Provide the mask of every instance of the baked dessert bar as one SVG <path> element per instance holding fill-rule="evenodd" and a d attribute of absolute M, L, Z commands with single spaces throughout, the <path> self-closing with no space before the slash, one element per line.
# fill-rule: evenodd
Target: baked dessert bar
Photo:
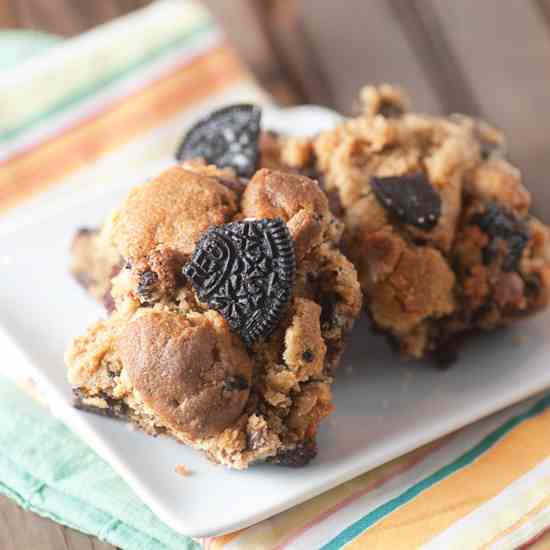
<path fill-rule="evenodd" d="M 77 406 L 129 420 L 151 435 L 166 434 L 205 453 L 215 462 L 242 470 L 258 460 L 301 467 L 316 454 L 315 435 L 321 421 L 332 411 L 331 391 L 332 371 L 338 364 L 345 338 L 361 309 L 362 296 L 354 267 L 338 250 L 343 227 L 329 210 L 328 201 L 315 181 L 300 175 L 269 169 L 242 171 L 247 159 L 240 158 L 238 163 L 219 168 L 199 160 L 187 160 L 133 190 L 98 232 L 80 231 L 73 245 L 73 271 L 98 299 L 105 301 L 111 313 L 73 341 L 66 355 L 69 380 L 74 389 Z"/>
<path fill-rule="evenodd" d="M 435 356 L 446 363 L 452 359 L 464 335 L 507 325 L 546 306 L 550 299 L 550 241 L 548 228 L 529 213 L 531 196 L 522 183 L 521 172 L 506 159 L 505 139 L 499 131 L 482 121 L 459 115 L 439 117 L 407 112 L 408 99 L 398 88 L 366 86 L 360 93 L 362 113 L 313 139 L 279 139 L 280 158 L 293 169 L 312 175 L 320 181 L 345 225 L 344 250 L 356 267 L 365 296 L 366 308 L 375 328 L 385 333 L 405 355 L 414 357 Z"/>

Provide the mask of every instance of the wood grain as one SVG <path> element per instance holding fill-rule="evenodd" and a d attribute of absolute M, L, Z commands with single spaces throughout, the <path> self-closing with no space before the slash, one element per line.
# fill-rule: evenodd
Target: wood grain
<path fill-rule="evenodd" d="M 326 80 L 320 70 L 320 65 L 317 58 L 317 52 L 307 41 L 308 36 L 303 31 L 299 11 L 300 0 L 250 0 L 272 49 L 277 66 L 283 71 L 296 95 L 300 103 L 314 103 L 323 105 L 332 106 L 333 100 L 326 85 Z"/>
<path fill-rule="evenodd" d="M 550 33 L 541 12 L 533 2 L 503 2 L 499 0 L 462 0 L 458 2 L 450 2 L 443 0 L 422 0 L 434 10 L 447 39 L 462 67 L 483 116 L 504 130 L 508 137 L 511 158 L 519 165 L 524 175 L 525 182 L 534 195 L 534 211 L 550 222 L 550 117 L 547 112 L 550 101 Z"/>
<path fill-rule="evenodd" d="M 397 18 L 410 45 L 425 70 L 432 87 L 437 93 L 445 113 L 458 112 L 468 113 L 475 116 L 479 115 L 480 109 L 468 80 L 465 76 L 465 69 L 455 55 L 442 28 L 435 12 L 429 4 L 420 0 L 412 0 L 406 3 L 399 0 L 386 0 Z"/>
<path fill-rule="evenodd" d="M 7 0 L 0 0 L 0 29 L 7 28 L 12 28 L 17 27 L 17 23 L 11 2 Z"/>
<path fill-rule="evenodd" d="M 270 44 L 266 37 L 251 1 L 247 0 L 234 0 L 230 2 L 219 2 L 219 0 L 204 0 L 203 2 L 210 10 L 217 21 L 223 29 L 232 44 L 239 53 L 242 59 L 259 74 L 266 75 L 274 70 L 275 60 Z"/>
<path fill-rule="evenodd" d="M 394 11 L 385 0 L 347 0 L 345 4 L 331 0 L 304 0 L 299 3 L 299 13 L 303 24 L 303 28 L 322 65 L 322 70 L 329 80 L 328 85 L 336 107 L 345 112 L 349 112 L 359 88 L 364 84 L 385 82 L 398 83 L 408 89 L 417 108 L 424 111 L 442 112 L 444 107 L 421 60 L 411 46 L 410 41 Z"/>
<path fill-rule="evenodd" d="M 272 5 L 281 3 L 262 0 L 261 9 L 258 9 L 258 3 L 251 0 L 233 0 L 229 2 L 221 2 L 217 0 L 203 0 L 204 4 L 210 9 L 215 19 L 220 23 L 230 42 L 238 53 L 240 57 L 251 70 L 262 86 L 281 104 L 293 104 L 303 102 L 305 98 L 287 72 L 271 40 L 271 33 L 265 17 L 271 10 Z"/>
<path fill-rule="evenodd" d="M 113 546 L 101 542 L 94 538 L 64 527 L 49 520 L 23 510 L 12 501 L 5 497 L 0 496 L 0 549 L 5 550 L 114 550 Z"/>
<path fill-rule="evenodd" d="M 550 0 L 533 0 L 535 4 L 535 6 L 540 12 L 543 18 L 546 22 L 547 27 L 550 26 Z"/>
<path fill-rule="evenodd" d="M 7 26 L 40 30 L 65 36 L 72 36 L 78 34 L 121 15 L 148 4 L 152 0 L 119 0 L 97 1 L 93 2 L 81 0 L 0 0 L 0 14 L 7 13 L 11 16 L 7 21 Z"/>

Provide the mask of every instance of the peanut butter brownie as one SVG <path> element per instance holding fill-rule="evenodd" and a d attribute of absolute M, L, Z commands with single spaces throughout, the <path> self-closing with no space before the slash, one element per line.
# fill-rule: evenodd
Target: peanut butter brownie
<path fill-rule="evenodd" d="M 240 172 L 233 166 L 215 167 L 200 160 L 184 160 L 151 181 L 133 189 L 120 207 L 111 215 L 100 231 L 80 233 L 75 240 L 73 270 L 99 300 L 106 298 L 112 313 L 73 341 L 65 356 L 78 407 L 126 418 L 150 434 L 167 434 L 207 454 L 211 460 L 240 470 L 259 460 L 301 467 L 316 454 L 315 435 L 321 420 L 332 412 L 331 375 L 340 358 L 345 338 L 361 308 L 362 296 L 354 267 L 338 250 L 342 229 L 317 183 L 304 176 L 264 168 L 250 175 L 244 158 L 239 159 Z"/>
<path fill-rule="evenodd" d="M 529 213 L 530 195 L 522 183 L 520 171 L 506 159 L 504 138 L 501 133 L 484 122 L 464 116 L 438 117 L 407 112 L 408 99 L 398 88 L 384 85 L 377 88 L 368 86 L 361 91 L 362 114 L 312 139 L 279 139 L 279 159 L 301 173 L 315 174 L 335 204 L 345 225 L 345 250 L 357 269 L 366 300 L 366 307 L 375 327 L 387 333 L 405 355 L 420 357 L 434 353 L 441 358 L 448 358 L 449 351 L 455 349 L 460 336 L 477 330 L 491 330 L 511 323 L 544 307 L 550 301 L 550 242 L 548 228 Z"/>

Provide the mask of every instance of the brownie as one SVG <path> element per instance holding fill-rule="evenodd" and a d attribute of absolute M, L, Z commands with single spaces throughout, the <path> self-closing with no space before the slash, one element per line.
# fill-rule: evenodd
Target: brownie
<path fill-rule="evenodd" d="M 243 180 L 231 168 L 219 169 L 196 159 L 170 168 L 156 178 L 133 189 L 100 230 L 77 233 L 74 243 L 72 271 L 97 299 L 110 302 L 112 312 L 74 340 L 66 353 L 69 380 L 74 389 L 78 407 L 125 418 L 153 436 L 163 432 L 205 453 L 213 461 L 240 470 L 258 461 L 295 466 L 305 465 L 316 453 L 315 435 L 321 422 L 332 410 L 331 386 L 333 370 L 338 366 L 345 339 L 361 309 L 362 295 L 354 267 L 339 250 L 343 226 L 330 212 L 327 199 L 316 182 L 302 175 L 264 168 L 257 171 L 250 180 Z"/>
<path fill-rule="evenodd" d="M 543 308 L 550 300 L 550 241 L 548 228 L 529 213 L 531 196 L 523 184 L 520 171 L 507 160 L 504 135 L 485 122 L 461 115 L 440 117 L 408 112 L 408 100 L 402 90 L 384 84 L 379 87 L 367 86 L 360 92 L 361 114 L 311 139 L 279 138 L 278 161 L 301 173 L 315 173 L 328 196 L 338 195 L 337 210 L 345 225 L 344 250 L 356 267 L 365 297 L 365 306 L 375 328 L 387 334 L 400 350 L 408 357 L 449 357 L 449 350 L 457 351 L 467 335 L 508 325 Z"/>

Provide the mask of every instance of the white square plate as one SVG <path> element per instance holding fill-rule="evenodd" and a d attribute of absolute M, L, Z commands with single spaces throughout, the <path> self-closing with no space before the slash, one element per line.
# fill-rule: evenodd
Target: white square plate
<path fill-rule="evenodd" d="M 335 413 L 321 428 L 318 439 L 320 454 L 306 469 L 290 469 L 261 464 L 241 473 L 210 464 L 202 455 L 168 438 L 150 438 L 120 422 L 78 411 L 71 406 L 71 392 L 64 375 L 63 354 L 69 340 L 104 313 L 73 281 L 67 272 L 69 243 L 78 226 L 98 226 L 112 207 L 124 196 L 128 188 L 112 187 L 107 191 L 83 194 L 70 206 L 57 205 L 56 212 L 36 212 L 42 220 L 0 236 L 0 348 L 10 369 L 27 369 L 45 392 L 54 412 L 113 466 L 152 510 L 176 531 L 193 536 L 215 535 L 242 528 L 290 507 L 430 441 L 550 386 L 550 311 L 515 327 L 471 342 L 452 369 L 439 370 L 424 364 L 402 362 L 389 352 L 383 338 L 370 336 L 365 321 L 359 323 L 334 385 Z M 280 129 L 308 125 L 311 130 L 328 122 L 327 115 L 316 109 L 304 108 L 277 116 L 273 124 Z M 173 469 L 182 462 L 194 473 L 183 479 Z M 157 166 L 143 176 L 152 175 Z"/>

